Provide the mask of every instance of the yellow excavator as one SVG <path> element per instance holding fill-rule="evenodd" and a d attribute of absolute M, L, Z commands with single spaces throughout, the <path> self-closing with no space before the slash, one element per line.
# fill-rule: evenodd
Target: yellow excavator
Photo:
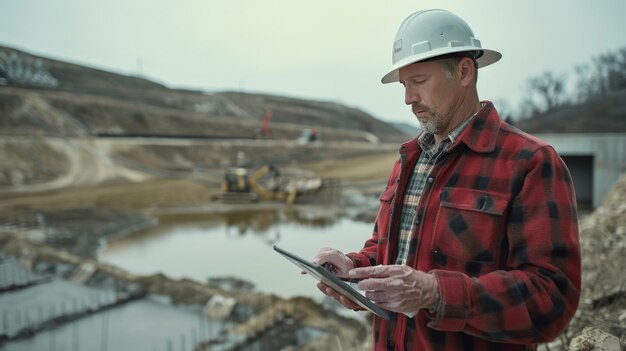
<path fill-rule="evenodd" d="M 245 168 L 233 168 L 228 170 L 224 177 L 222 185 L 222 192 L 214 195 L 212 199 L 227 202 L 256 202 L 260 200 L 275 201 L 283 201 L 289 204 L 294 203 L 297 195 L 297 187 L 288 187 L 288 189 L 281 189 L 280 178 L 280 172 L 276 166 L 272 165 L 266 165 L 251 173 Z M 264 181 L 261 182 L 262 177 Z"/>

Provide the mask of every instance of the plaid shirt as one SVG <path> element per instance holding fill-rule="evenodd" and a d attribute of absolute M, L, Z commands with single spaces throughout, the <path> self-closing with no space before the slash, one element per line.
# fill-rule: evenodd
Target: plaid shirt
<path fill-rule="evenodd" d="M 423 133 L 418 139 L 418 143 L 423 151 L 420 155 L 409 182 L 404 198 L 400 222 L 401 222 L 399 240 L 399 253 L 395 264 L 405 264 L 409 249 L 409 244 L 413 230 L 416 224 L 416 211 L 419 200 L 427 178 L 434 164 L 442 159 L 439 158 L 455 140 L 471 120 L 474 116 L 471 116 L 450 132 L 447 138 L 436 144 L 434 135 L 430 133 Z"/>
<path fill-rule="evenodd" d="M 375 350 L 534 350 L 537 343 L 552 340 L 566 328 L 578 305 L 581 280 L 581 262 L 577 221 L 576 199 L 570 174 L 562 161 L 551 146 L 500 121 L 496 109 L 487 101 L 482 108 L 447 149 L 445 161 L 434 163 L 415 210 L 417 226 L 409 241 L 406 264 L 418 270 L 433 273 L 438 281 L 440 299 L 434 315 L 422 309 L 413 319 L 401 313 L 391 313 L 388 322 L 374 316 L 373 341 Z M 356 266 L 383 265 L 395 264 L 398 255 L 402 208 L 410 177 L 422 152 L 420 144 L 415 139 L 401 146 L 400 156 L 391 173 L 387 187 L 380 197 L 380 206 L 373 233 L 361 251 L 349 254 Z"/>

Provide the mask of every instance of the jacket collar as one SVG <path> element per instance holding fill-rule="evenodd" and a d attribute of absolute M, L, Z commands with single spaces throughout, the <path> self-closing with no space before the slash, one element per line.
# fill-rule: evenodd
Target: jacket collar
<path fill-rule="evenodd" d="M 483 101 L 481 109 L 477 112 L 475 116 L 464 129 L 460 135 L 455 140 L 449 149 L 451 150 L 457 147 L 460 143 L 464 143 L 468 148 L 475 152 L 482 153 L 487 153 L 495 150 L 496 140 L 500 127 L 500 119 L 496 110 L 491 101 Z M 420 151 L 418 140 L 421 134 L 401 145 L 400 152 L 402 153 Z"/>
<path fill-rule="evenodd" d="M 455 143 L 456 145 L 460 142 L 464 143 L 470 150 L 480 153 L 487 153 L 495 150 L 497 137 L 500 129 L 500 118 L 496 110 L 491 101 L 481 101 L 482 107 L 476 114 L 476 116 L 473 120 L 461 134 Z"/>

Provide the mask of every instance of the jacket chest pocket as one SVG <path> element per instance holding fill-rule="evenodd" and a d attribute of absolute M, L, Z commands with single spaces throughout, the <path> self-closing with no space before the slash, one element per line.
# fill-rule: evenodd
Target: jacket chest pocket
<path fill-rule="evenodd" d="M 460 271 L 472 276 L 477 276 L 497 269 L 502 244 L 506 235 L 506 213 L 510 198 L 510 194 L 459 188 L 443 188 L 440 194 L 440 201 L 433 236 L 433 251 L 435 264 L 445 269 Z"/>
<path fill-rule="evenodd" d="M 388 186 L 381 194 L 379 198 L 379 210 L 376 222 L 379 240 L 379 244 L 382 243 L 386 244 L 386 242 L 388 239 L 391 214 L 395 192 L 397 188 L 397 184 L 395 183 Z"/>

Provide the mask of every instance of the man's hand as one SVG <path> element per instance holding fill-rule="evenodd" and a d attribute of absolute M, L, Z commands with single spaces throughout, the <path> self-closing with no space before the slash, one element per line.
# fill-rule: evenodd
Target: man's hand
<path fill-rule="evenodd" d="M 354 268 L 354 264 L 353 261 L 340 251 L 335 249 L 329 248 L 321 248 L 311 262 L 324 266 L 338 277 L 343 278 L 347 278 L 350 270 Z"/>
<path fill-rule="evenodd" d="M 361 310 L 365 310 L 361 306 L 353 302 L 324 283 L 321 282 L 316 285 L 320 291 L 326 295 L 336 300 L 340 303 L 345 307 L 352 310 L 356 311 Z"/>
<path fill-rule="evenodd" d="M 330 271 L 334 273 L 337 277 L 344 278 L 348 278 L 348 272 L 354 268 L 354 264 L 353 261 L 340 251 L 330 248 L 321 248 L 313 260 L 313 263 L 325 266 Z M 320 291 L 326 295 L 338 301 L 347 308 L 354 310 L 363 310 L 360 306 L 354 303 L 327 285 L 320 282 L 317 286 Z"/>
<path fill-rule="evenodd" d="M 421 309 L 434 307 L 435 301 L 435 297 L 438 286 L 436 278 L 433 274 L 422 272 L 405 265 L 392 265 L 388 266 L 379 266 L 356 268 L 349 272 L 350 279 L 364 279 L 359 282 L 358 287 L 362 290 L 366 290 L 366 297 L 387 310 L 408 314 L 415 314 Z"/>

